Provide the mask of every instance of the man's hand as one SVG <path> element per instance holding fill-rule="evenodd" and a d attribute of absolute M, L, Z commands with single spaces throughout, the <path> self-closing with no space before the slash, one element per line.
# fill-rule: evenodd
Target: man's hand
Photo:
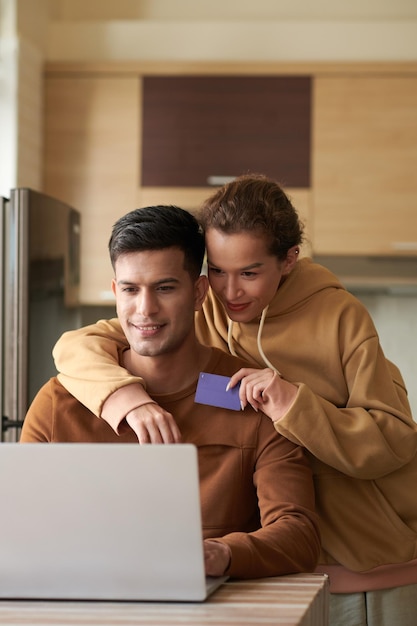
<path fill-rule="evenodd" d="M 181 433 L 172 415 L 157 404 L 150 402 L 134 409 L 127 414 L 126 421 L 136 434 L 140 444 L 168 444 L 181 442 Z"/>
<path fill-rule="evenodd" d="M 208 539 L 204 541 L 204 549 L 205 571 L 206 575 L 211 576 L 222 576 L 229 566 L 231 558 L 231 552 L 229 546 L 219 542 Z"/>

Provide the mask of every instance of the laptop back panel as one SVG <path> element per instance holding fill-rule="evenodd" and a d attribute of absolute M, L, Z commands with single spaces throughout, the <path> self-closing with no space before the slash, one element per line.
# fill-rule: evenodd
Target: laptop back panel
<path fill-rule="evenodd" d="M 206 596 L 196 447 L 189 444 L 140 446 L 135 444 L 0 444 L 0 499 L 4 512 L 0 519 L 0 598 L 90 599 L 174 601 L 202 601 Z"/>

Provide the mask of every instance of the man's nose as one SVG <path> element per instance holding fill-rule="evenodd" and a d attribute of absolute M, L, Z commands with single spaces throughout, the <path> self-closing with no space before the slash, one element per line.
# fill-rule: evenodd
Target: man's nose
<path fill-rule="evenodd" d="M 144 290 L 137 296 L 137 310 L 142 316 L 147 317 L 154 313 L 158 311 L 158 303 L 156 295 L 149 291 Z"/>

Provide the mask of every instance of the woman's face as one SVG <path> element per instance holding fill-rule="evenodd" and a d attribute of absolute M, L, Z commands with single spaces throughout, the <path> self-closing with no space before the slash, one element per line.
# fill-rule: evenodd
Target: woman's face
<path fill-rule="evenodd" d="M 230 319 L 239 322 L 248 322 L 260 316 L 263 310 L 271 301 L 274 296 L 283 277 L 291 271 L 296 259 L 296 252 L 294 262 L 289 265 L 288 260 L 280 261 L 268 252 L 267 243 L 264 237 L 255 235 L 247 231 L 231 234 L 227 234 L 211 227 L 206 233 L 208 276 L 212 289 L 223 304 Z"/>

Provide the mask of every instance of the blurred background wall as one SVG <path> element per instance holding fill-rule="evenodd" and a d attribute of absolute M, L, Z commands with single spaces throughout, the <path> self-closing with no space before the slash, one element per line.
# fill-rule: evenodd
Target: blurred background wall
<path fill-rule="evenodd" d="M 134 62 L 139 61 L 168 62 L 301 62 L 404 63 L 417 61 L 417 3 L 413 0 L 317 0 L 313 3 L 309 0 L 209 0 L 0 0 L 0 193 L 7 196 L 10 187 L 21 186 L 42 190 L 43 170 L 43 130 L 44 118 L 43 83 L 45 62 Z M 414 412 L 417 417 L 417 299 L 415 295 L 362 290 L 356 294 L 366 304 L 376 324 L 386 355 L 399 365 L 407 383 Z M 112 306 L 84 307 L 80 324 L 113 314 Z M 415 217 L 417 221 L 417 199 L 415 199 Z"/>

